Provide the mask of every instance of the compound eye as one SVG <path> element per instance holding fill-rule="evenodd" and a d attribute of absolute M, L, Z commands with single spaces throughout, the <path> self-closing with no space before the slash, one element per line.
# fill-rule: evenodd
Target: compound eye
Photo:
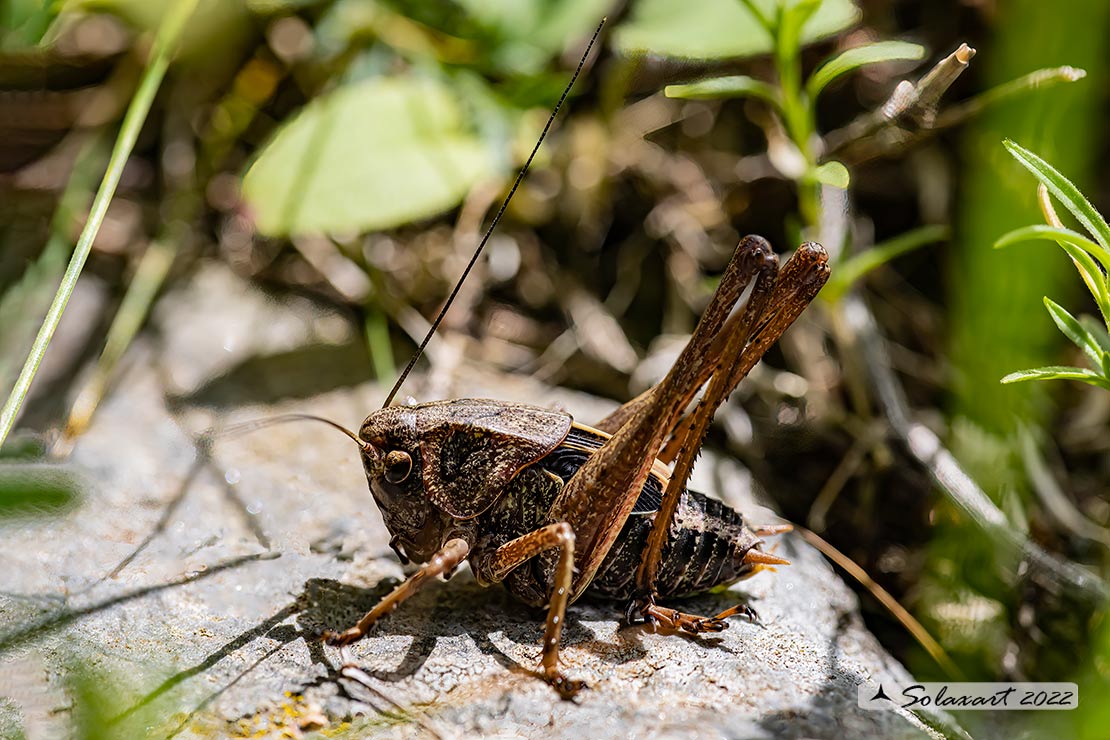
<path fill-rule="evenodd" d="M 410 474 L 412 467 L 412 457 L 407 453 L 400 450 L 394 450 L 387 454 L 384 461 L 384 476 L 390 482 L 396 484 L 403 482 Z"/>

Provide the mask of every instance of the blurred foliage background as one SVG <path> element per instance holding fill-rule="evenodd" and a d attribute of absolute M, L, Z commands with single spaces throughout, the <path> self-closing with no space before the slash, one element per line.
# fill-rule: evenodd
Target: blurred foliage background
<path fill-rule="evenodd" d="M 1102 214 L 1110 209 L 1105 172 L 1110 3 L 1099 0 L 1055 4 L 1029 0 L 702 0 L 496 0 L 431 3 L 400 0 L 2 0 L 0 21 L 0 389 L 13 388 L 78 242 L 88 249 L 63 326 L 33 381 L 8 403 L 4 428 L 20 419 L 4 455 L 61 460 L 111 386 L 115 367 L 161 293 L 214 259 L 273 291 L 294 292 L 340 307 L 365 330 L 349 369 L 328 382 L 392 381 L 449 292 L 536 138 L 601 15 L 609 21 L 563 114 L 441 330 L 464 360 L 623 400 L 656 381 L 695 322 L 740 234 L 759 233 L 785 252 L 805 238 L 821 241 L 834 257 L 834 278 L 817 303 L 720 413 L 713 441 L 745 460 L 782 511 L 838 548 L 911 612 L 939 645 L 929 649 L 861 586 L 869 626 L 919 679 L 1080 680 L 1083 706 L 1050 731 L 1098 737 L 1110 656 L 1104 604 L 1110 533 L 1110 395 L 1097 385 L 999 382 L 1005 374 L 1035 365 L 1074 364 L 1078 356 L 1041 306 L 1046 295 L 1075 315 L 1096 313 L 1065 254 L 1043 242 L 993 249 L 1004 233 L 1043 220 L 1034 178 L 1002 145 L 1009 138 L 1066 174 Z M 1 480 L 0 516 L 24 503 L 42 515 L 68 501 L 64 480 L 51 486 L 41 507 L 14 467 Z M 913 447 L 907 417 L 958 460 L 972 487 L 951 484 Z M 968 512 L 984 493 L 991 527 Z M 106 210 L 90 207 L 99 185 Z"/>

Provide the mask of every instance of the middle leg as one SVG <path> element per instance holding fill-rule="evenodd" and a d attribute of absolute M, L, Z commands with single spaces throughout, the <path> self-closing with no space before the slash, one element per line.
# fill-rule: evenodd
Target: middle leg
<path fill-rule="evenodd" d="M 542 527 L 502 545 L 477 563 L 476 575 L 480 581 L 500 582 L 513 570 L 528 560 L 546 551 L 557 548 L 559 552 L 549 604 L 542 650 L 542 667 L 545 679 L 560 692 L 564 699 L 572 696 L 585 685 L 581 682 L 568 679 L 562 675 L 558 667 L 559 645 L 566 608 L 570 595 L 574 572 L 575 533 L 567 522 L 556 522 Z"/>

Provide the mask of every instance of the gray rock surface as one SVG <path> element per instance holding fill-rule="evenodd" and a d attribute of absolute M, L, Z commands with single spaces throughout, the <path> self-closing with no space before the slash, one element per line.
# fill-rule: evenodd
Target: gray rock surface
<path fill-rule="evenodd" d="M 104 726 L 118 737 L 303 737 L 425 736 L 566 737 L 915 737 L 940 735 L 913 714 L 859 710 L 856 686 L 909 677 L 864 628 L 855 597 L 817 553 L 791 534 L 781 537 L 778 551 L 795 564 L 683 605 L 689 612 L 712 613 L 748 597 L 766 622 L 763 628 L 739 622 L 720 635 L 697 639 L 618 627 L 619 609 L 609 604 L 572 605 L 564 634 L 565 671 L 592 687 L 568 702 L 535 677 L 543 617 L 496 588 L 480 588 L 467 570 L 418 594 L 349 652 L 368 677 L 369 687 L 339 675 L 340 657 L 315 638 L 323 628 L 344 628 L 403 577 L 350 440 L 319 425 L 293 423 L 218 441 L 207 455 L 193 443 L 193 435 L 213 424 L 295 411 L 322 414 L 354 428 L 384 394 L 374 384 L 348 385 L 347 378 L 367 375 L 343 318 L 303 301 L 274 303 L 215 267 L 160 303 L 156 328 L 133 348 L 126 372 L 73 452 L 71 462 L 87 483 L 81 506 L 62 517 L 0 521 L 0 698 L 0 736 L 67 737 L 72 716 L 74 665 L 97 676 Z M 601 417 L 611 404 L 518 379 L 493 378 L 461 368 L 451 392 L 561 405 L 585 421 Z M 753 500 L 748 474 L 734 462 L 706 455 L 698 465 L 695 484 L 761 522 L 776 519 Z M 947 734 L 959 733 L 944 717 L 929 718 Z M 419 396 L 419 378 L 405 387 Z"/>

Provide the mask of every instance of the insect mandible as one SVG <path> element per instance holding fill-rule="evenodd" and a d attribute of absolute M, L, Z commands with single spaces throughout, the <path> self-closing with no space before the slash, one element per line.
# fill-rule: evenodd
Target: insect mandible
<path fill-rule="evenodd" d="M 394 407 L 389 404 L 423 350 L 486 243 L 581 70 L 600 31 L 600 24 L 548 123 L 435 323 L 379 410 L 369 414 L 356 435 L 326 419 L 357 442 L 372 494 L 392 538 L 390 544 L 402 561 L 424 564 L 348 630 L 323 635 L 327 643 L 341 647 L 358 640 L 428 581 L 451 572 L 466 560 L 480 584 L 503 583 L 514 596 L 532 605 L 548 605 L 541 660 L 543 677 L 564 696 L 573 696 L 583 684 L 564 676 L 559 667 L 559 643 L 567 605 L 584 594 L 623 603 L 627 621 L 647 620 L 673 630 L 694 634 L 724 630 L 730 616 L 755 616 L 743 603 L 708 618 L 684 613 L 657 602 L 698 593 L 746 578 L 765 566 L 788 562 L 762 549 L 762 537 L 789 529 L 782 526 L 750 526 L 730 507 L 685 488 L 715 410 L 819 292 L 829 276 L 828 256 L 819 244 L 804 243 L 781 269 L 767 241 L 754 235 L 742 238 L 688 344 L 663 380 L 593 426 L 582 425 L 565 412 L 489 399 L 461 399 Z M 686 412 L 704 386 L 704 392 L 691 413 Z"/>

